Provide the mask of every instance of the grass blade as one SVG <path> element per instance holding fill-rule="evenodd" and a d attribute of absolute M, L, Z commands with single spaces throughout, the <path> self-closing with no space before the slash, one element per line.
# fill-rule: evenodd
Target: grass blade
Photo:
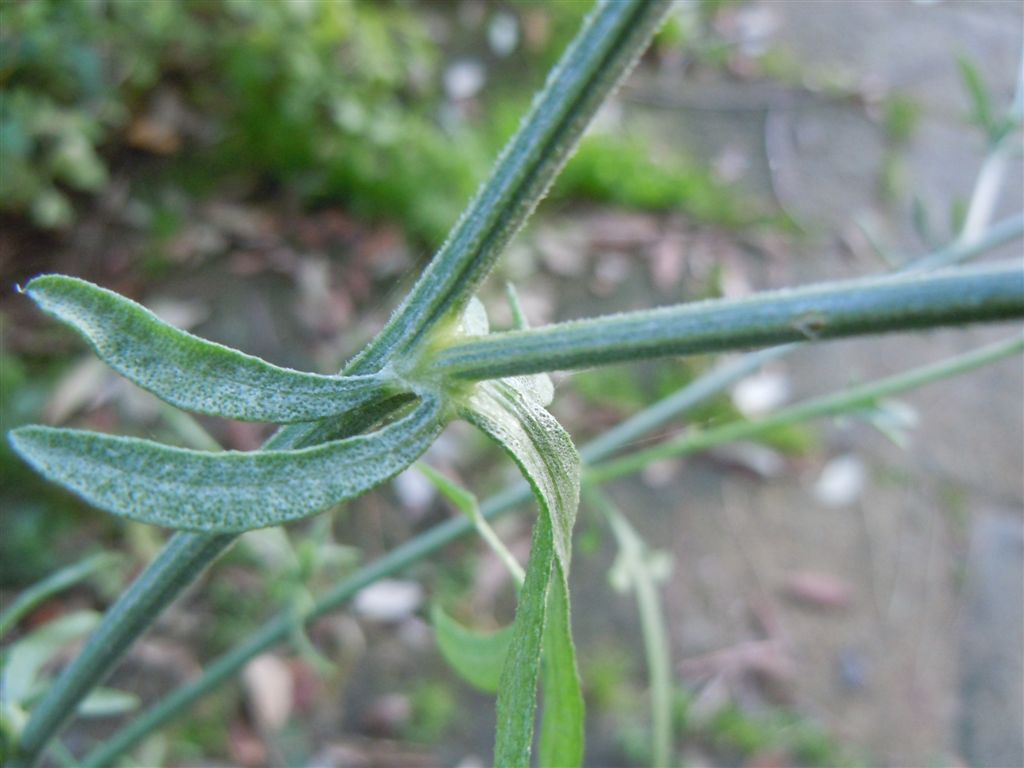
<path fill-rule="evenodd" d="M 280 524 L 309 516 L 365 492 L 403 470 L 426 450 L 443 428 L 440 399 L 426 395 L 406 416 L 374 433 L 352 437 L 294 451 L 204 452 L 161 445 L 145 440 L 73 430 L 31 426 L 10 432 L 11 443 L 21 456 L 43 476 L 71 490 L 98 508 L 129 519 L 171 528 L 218 533 L 237 532 Z"/>
<path fill-rule="evenodd" d="M 142 306 L 115 293 L 79 279 L 61 275 L 47 275 L 31 280 L 24 291 L 48 314 L 76 329 L 108 365 L 131 381 L 177 407 L 191 411 L 243 420 L 283 423 L 315 420 L 341 413 L 398 391 L 394 383 L 384 376 L 326 376 L 278 367 L 252 356 L 200 338 L 166 324 Z"/>

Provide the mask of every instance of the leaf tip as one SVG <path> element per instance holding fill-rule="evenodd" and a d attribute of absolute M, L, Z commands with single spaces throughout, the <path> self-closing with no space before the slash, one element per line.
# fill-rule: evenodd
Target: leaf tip
<path fill-rule="evenodd" d="M 33 450 L 38 444 L 38 437 L 40 432 L 47 428 L 33 425 L 29 425 L 16 428 L 9 431 L 7 437 L 8 442 L 18 455 L 30 462 Z"/>
<path fill-rule="evenodd" d="M 51 290 L 70 283 L 76 279 L 64 275 L 54 274 L 45 274 L 32 278 L 22 289 L 19 285 L 19 292 L 30 297 L 37 305 L 46 310 L 49 304 L 49 294 Z"/>

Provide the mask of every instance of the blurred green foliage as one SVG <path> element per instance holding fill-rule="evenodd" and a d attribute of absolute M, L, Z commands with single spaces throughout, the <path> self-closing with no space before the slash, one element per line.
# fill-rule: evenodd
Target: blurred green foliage
<path fill-rule="evenodd" d="M 108 170 L 101 153 L 150 131 L 142 143 L 172 152 L 179 143 L 180 115 L 157 115 L 165 124 L 139 123 L 158 88 L 169 89 L 204 122 L 188 131 L 199 134 L 217 169 L 247 169 L 276 180 L 298 180 L 308 193 L 379 190 L 373 182 L 402 175 L 403 165 L 427 162 L 408 150 L 408 136 L 418 135 L 423 146 L 436 152 L 443 135 L 422 112 L 411 108 L 429 96 L 436 58 L 424 25 L 406 4 L 265 2 L 261 0 L 210 2 L 139 3 L 128 0 L 37 0 L 3 5 L 1 83 L 4 108 L 0 134 L 4 208 L 28 212 L 37 223 L 48 227 L 69 223 L 72 211 L 65 190 L 97 191 L 106 181 Z M 380 207 L 390 206 L 422 226 L 432 215 L 404 210 L 410 203 L 386 184 L 368 203 Z"/>
<path fill-rule="evenodd" d="M 883 112 L 882 119 L 885 132 L 892 143 L 900 146 L 908 144 L 919 125 L 921 114 L 921 106 L 912 96 L 897 92 L 887 96 L 883 103 Z"/>
<path fill-rule="evenodd" d="M 398 220 L 412 236 L 437 244 L 481 179 L 495 153 L 514 129 L 520 111 L 590 4 L 521 2 L 480 7 L 483 18 L 467 26 L 458 5 L 399 2 L 312 2 L 277 0 L 190 0 L 142 3 L 131 0 L 17 0 L 0 5 L 0 210 L 27 215 L 40 227 L 63 227 L 73 222 L 76 195 L 101 191 L 115 172 L 141 159 L 137 152 L 171 157 L 171 166 L 194 166 L 208 178 L 245 176 L 267 191 L 284 184 L 307 204 L 339 200 L 358 217 Z M 597 135 L 588 137 L 554 191 L 556 195 L 658 210 L 681 208 L 702 219 L 732 225 L 749 218 L 721 184 L 700 167 L 654 161 L 636 139 Z M 469 106 L 445 99 L 443 50 L 468 48 L 491 68 L 493 77 Z M 517 49 L 503 58 L 480 48 L 491 16 L 512 14 L 522 37 Z M 661 48 L 684 45 L 688 34 L 674 22 L 658 37 Z"/>

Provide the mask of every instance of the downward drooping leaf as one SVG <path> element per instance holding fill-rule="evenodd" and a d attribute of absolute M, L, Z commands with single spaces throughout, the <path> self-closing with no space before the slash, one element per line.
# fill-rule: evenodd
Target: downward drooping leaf
<path fill-rule="evenodd" d="M 583 703 L 570 631 L 568 581 L 572 529 L 579 500 L 580 459 L 571 441 L 559 424 L 514 378 L 478 384 L 468 398 L 461 414 L 501 444 L 518 465 L 532 487 L 541 511 L 534 532 L 530 558 L 516 613 L 512 640 L 501 676 L 497 706 L 496 766 L 529 766 L 532 741 L 537 684 L 543 650 L 545 658 L 545 696 L 540 745 L 540 765 L 577 766 L 583 762 Z"/>
<path fill-rule="evenodd" d="M 161 445 L 149 441 L 76 430 L 31 426 L 11 431 L 11 443 L 21 456 L 45 477 L 73 491 L 88 502 L 115 515 L 165 527 L 210 532 L 236 532 L 276 525 L 312 515 L 334 504 L 362 494 L 406 468 L 432 443 L 443 427 L 441 400 L 433 395 L 424 395 L 408 414 L 376 432 L 291 451 L 203 452 Z"/>
<path fill-rule="evenodd" d="M 278 367 L 252 356 L 197 337 L 166 324 L 142 306 L 115 293 L 79 279 L 60 275 L 47 275 L 31 280 L 24 291 L 46 312 L 76 329 L 108 365 L 136 384 L 172 404 L 186 410 L 243 420 L 283 423 L 314 420 L 338 414 L 395 391 L 394 383 L 383 376 L 326 376 Z"/>
<path fill-rule="evenodd" d="M 435 606 L 432 612 L 432 619 L 439 650 L 448 663 L 463 679 L 478 689 L 488 693 L 496 693 L 499 689 L 502 670 L 512 640 L 513 630 L 511 626 L 492 632 L 481 632 L 467 628 L 452 618 L 439 606 Z"/>

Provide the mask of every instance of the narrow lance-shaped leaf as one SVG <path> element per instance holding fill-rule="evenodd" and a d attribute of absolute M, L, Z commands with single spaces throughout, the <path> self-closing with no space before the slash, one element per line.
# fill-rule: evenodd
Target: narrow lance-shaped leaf
<path fill-rule="evenodd" d="M 403 470 L 425 451 L 443 428 L 441 400 L 426 394 L 408 414 L 379 431 L 294 451 L 204 452 L 161 445 L 145 440 L 75 430 L 30 426 L 11 431 L 11 443 L 21 456 L 45 477 L 66 487 L 101 509 L 133 520 L 172 528 L 211 532 L 237 532 L 279 524 L 310 516 L 339 502 L 358 496 Z"/>
<path fill-rule="evenodd" d="M 88 632 L 98 623 L 100 615 L 92 611 L 77 611 L 51 621 L 20 639 L 7 649 L 5 663 L 0 674 L 0 687 L 5 702 L 24 703 L 32 696 L 39 682 L 39 673 L 65 645 Z"/>
<path fill-rule="evenodd" d="M 252 356 L 197 337 L 168 325 L 142 306 L 115 293 L 79 279 L 61 275 L 46 275 L 31 280 L 24 291 L 47 313 L 75 328 L 109 366 L 136 384 L 172 404 L 186 410 L 243 420 L 282 423 L 316 420 L 338 414 L 397 391 L 396 383 L 384 374 L 363 376 L 326 376 L 278 367 Z"/>
<path fill-rule="evenodd" d="M 476 385 L 461 414 L 501 444 L 517 463 L 533 489 L 541 510 L 534 532 L 530 558 L 514 621 L 512 641 L 501 677 L 497 707 L 496 766 L 529 766 L 532 741 L 534 714 L 542 648 L 545 656 L 545 697 L 540 748 L 541 765 L 575 766 L 582 763 L 584 711 L 570 630 L 568 584 L 572 528 L 578 503 L 580 459 L 569 437 L 553 417 L 512 379 Z"/>
<path fill-rule="evenodd" d="M 485 632 L 465 627 L 447 614 L 441 607 L 436 605 L 432 611 L 432 623 L 434 627 L 439 650 L 451 667 L 465 680 L 478 689 L 488 693 L 496 693 L 499 689 L 501 674 L 513 637 L 513 628 L 509 626 L 492 632 Z"/>

